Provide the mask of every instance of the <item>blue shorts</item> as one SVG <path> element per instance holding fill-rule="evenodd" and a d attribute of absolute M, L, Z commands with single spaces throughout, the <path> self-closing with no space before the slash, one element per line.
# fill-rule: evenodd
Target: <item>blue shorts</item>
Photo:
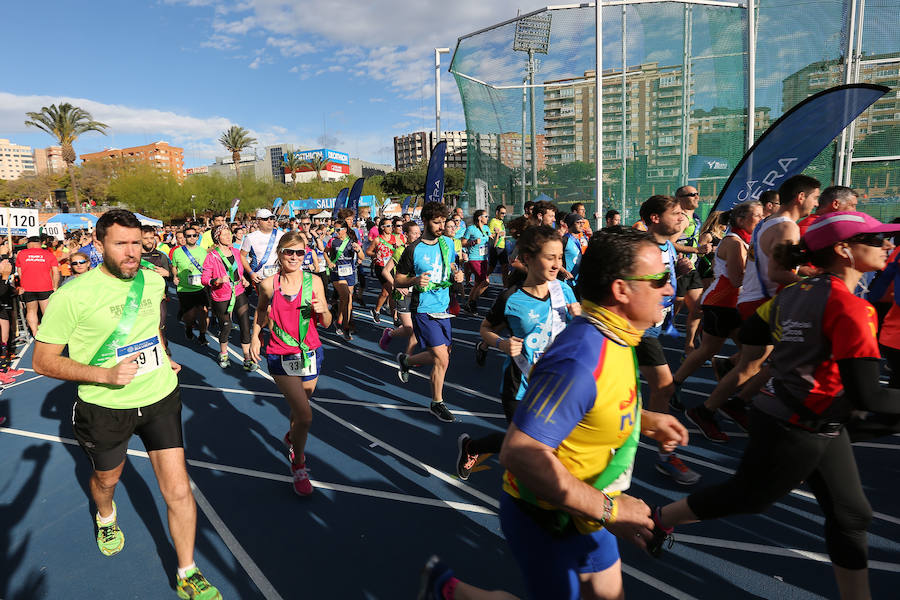
<path fill-rule="evenodd" d="M 282 361 L 283 356 L 274 354 L 266 354 L 269 374 L 273 376 L 278 375 L 287 375 L 283 368 Z M 315 350 L 317 370 L 315 375 L 305 376 L 300 376 L 301 381 L 311 381 L 317 379 L 322 370 L 324 363 L 324 351 L 322 345 Z"/>
<path fill-rule="evenodd" d="M 357 275 L 357 269 L 354 267 L 352 270 L 350 275 L 346 276 L 338 276 L 338 268 L 336 265 L 331 271 L 330 278 L 332 282 L 342 281 L 346 283 L 348 286 L 352 287 L 356 285 Z"/>
<path fill-rule="evenodd" d="M 414 333 L 418 341 L 420 348 L 424 350 L 444 345 L 448 347 L 452 344 L 451 326 L 451 318 L 437 319 L 426 313 L 411 312 Z"/>
<path fill-rule="evenodd" d="M 518 564 L 530 598 L 576 599 L 580 598 L 579 574 L 601 572 L 613 566 L 619 559 L 617 539 L 605 529 L 586 535 L 573 535 L 562 538 L 554 537 L 543 529 L 517 506 L 515 500 L 508 494 L 503 492 L 500 501 L 500 517 L 502 529 L 512 553 Z"/>

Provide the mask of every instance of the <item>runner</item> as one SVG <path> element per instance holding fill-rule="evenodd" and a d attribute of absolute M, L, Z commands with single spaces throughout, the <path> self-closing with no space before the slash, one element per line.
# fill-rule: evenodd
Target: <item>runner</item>
<path fill-rule="evenodd" d="M 246 235 L 241 250 L 241 260 L 244 271 L 252 284 L 256 285 L 263 279 L 272 275 L 276 272 L 278 259 L 276 255 L 275 248 L 283 233 L 275 227 L 276 218 L 269 209 L 262 208 L 256 211 L 256 217 L 259 229 Z"/>
<path fill-rule="evenodd" d="M 393 312 L 394 300 L 391 294 L 393 290 L 392 285 L 383 274 L 384 267 L 393 255 L 396 248 L 402 244 L 394 229 L 393 222 L 389 217 L 383 217 L 378 224 L 378 234 L 366 250 L 365 255 L 369 257 L 376 276 L 381 286 L 381 290 L 375 306 L 372 310 L 372 317 L 375 324 L 380 324 L 380 313 L 386 301 L 389 301 L 389 306 Z"/>
<path fill-rule="evenodd" d="M 196 228 L 188 227 L 185 231 L 185 245 L 177 248 L 173 255 L 172 266 L 175 272 L 176 291 L 179 301 L 179 310 L 178 317 L 184 323 L 186 339 L 195 340 L 198 345 L 202 347 L 207 345 L 206 333 L 208 326 L 209 295 L 202 283 L 203 264 L 207 255 L 207 251 L 198 245 L 199 235 Z M 195 339 L 193 331 L 194 326 L 199 331 Z"/>
<path fill-rule="evenodd" d="M 679 254 L 678 270 L 680 274 L 677 278 L 676 300 L 670 318 L 673 323 L 683 304 L 688 310 L 685 326 L 685 356 L 696 348 L 696 337 L 700 324 L 700 299 L 703 289 L 702 279 L 696 268 L 698 256 L 704 256 L 713 250 L 711 244 L 699 244 L 699 238 L 702 224 L 695 212 L 699 205 L 699 193 L 694 186 L 682 186 L 676 190 L 676 198 L 680 204 L 685 216 L 685 226 L 676 239 L 674 245 Z"/>
<path fill-rule="evenodd" d="M 399 287 L 413 287 L 411 308 L 413 328 L 422 352 L 411 356 L 401 352 L 397 356 L 399 369 L 398 376 L 403 383 L 407 383 L 409 368 L 415 366 L 432 365 L 430 378 L 432 394 L 430 412 L 442 422 L 453 422 L 455 418 L 443 402 L 443 385 L 449 362 L 450 348 L 452 341 L 450 315 L 447 311 L 450 300 L 449 288 L 453 281 L 461 282 L 463 276 L 456 266 L 452 240 L 442 235 L 447 212 L 443 203 L 427 202 L 423 207 L 421 213 L 424 229 L 422 237 L 405 249 L 398 265 L 394 284 Z"/>
<path fill-rule="evenodd" d="M 652 535 L 650 509 L 643 501 L 624 493 L 629 487 L 640 432 L 651 437 L 668 450 L 687 442 L 687 431 L 674 417 L 643 409 L 634 348 L 641 340 L 642 329 L 662 320 L 664 297 L 674 294 L 666 264 L 653 239 L 634 231 L 620 234 L 596 233 L 583 260 L 580 283 L 583 313 L 562 332 L 532 370 L 527 391 L 514 415 L 499 458 L 506 469 L 500 506 L 501 527 L 532 598 L 560 600 L 583 598 L 623 599 L 624 595 L 617 538 L 643 548 Z"/>
<path fill-rule="evenodd" d="M 7 258 L 3 258 L 0 262 L 0 341 L 3 345 L 0 349 L 0 383 L 11 383 L 15 377 L 24 373 L 24 371 L 11 368 L 12 357 L 15 353 L 15 336 L 13 332 L 16 320 L 14 307 L 15 299 L 15 287 L 12 281 L 13 266 Z M 5 421 L 5 417 L 3 417 L 0 424 Z"/>
<path fill-rule="evenodd" d="M 672 293 L 664 298 L 663 315 L 668 316 L 674 302 L 676 253 L 671 238 L 683 230 L 684 215 L 680 203 L 671 196 L 656 195 L 651 197 L 641 205 L 640 214 L 648 229 L 649 234 L 656 243 L 668 268 Z M 640 343 L 635 350 L 641 374 L 647 382 L 650 389 L 649 409 L 662 413 L 670 410 L 669 401 L 675 391 L 672 376 L 659 338 L 664 320 L 646 329 Z M 672 451 L 660 447 L 657 461 L 655 466 L 657 471 L 671 478 L 680 485 L 693 485 L 701 479 L 700 474 L 692 470 Z"/>
<path fill-rule="evenodd" d="M 470 314 L 477 315 L 477 300 L 489 285 L 489 276 L 487 254 L 487 249 L 492 239 L 491 231 L 487 226 L 488 217 L 485 210 L 477 209 L 473 216 L 473 224 L 468 227 L 463 238 L 463 244 L 467 247 L 468 261 L 465 266 L 465 282 L 468 283 L 470 277 L 474 274 L 474 282 L 465 308 Z"/>
<path fill-rule="evenodd" d="M 528 376 L 532 367 L 573 317 L 581 314 L 581 309 L 570 286 L 562 284 L 557 278 L 563 259 L 563 245 L 559 234 L 549 226 L 527 228 L 518 241 L 520 259 L 528 267 L 528 276 L 520 286 L 512 287 L 500 294 L 480 326 L 480 334 L 483 344 L 476 345 L 476 361 L 483 367 L 487 353 L 486 347 L 497 348 L 506 355 L 501 381 L 501 401 L 509 424 L 528 386 Z M 466 480 L 482 454 L 499 452 L 504 438 L 505 432 L 492 434 L 473 441 L 467 433 L 459 435 L 456 471 L 460 479 Z M 510 337 L 501 337 L 500 332 L 508 332 Z"/>
<path fill-rule="evenodd" d="M 140 268 L 141 238 L 140 223 L 131 212 L 115 208 L 103 214 L 97 222 L 96 238 L 103 247 L 104 264 L 80 277 L 54 294 L 37 336 L 33 360 L 34 372 L 57 379 L 79 382 L 73 413 L 73 428 L 76 439 L 91 461 L 90 494 L 96 506 L 97 546 L 108 557 L 122 551 L 126 537 L 118 525 L 114 491 L 124 468 L 129 439 L 135 434 L 139 435 L 147 452 L 168 510 L 169 526 L 177 557 L 176 592 L 180 598 L 200 600 L 221 599 L 220 593 L 204 577 L 194 563 L 193 553 L 196 530 L 196 508 L 185 463 L 181 422 L 181 403 L 177 374 L 181 367 L 165 355 L 160 339 L 159 319 L 165 281 L 153 271 Z M 115 585 L 112 571 L 103 575 L 107 585 Z"/>
<path fill-rule="evenodd" d="M 776 246 L 772 257 L 788 268 L 810 262 L 824 273 L 785 288 L 747 319 L 741 338 L 753 338 L 758 346 L 775 345 L 771 363 L 773 377 L 766 390 L 755 397 L 751 414 L 750 439 L 737 471 L 728 481 L 699 491 L 654 512 L 660 530 L 669 531 L 675 525 L 739 514 L 760 513 L 804 482 L 811 488 L 825 516 L 824 537 L 842 599 L 870 598 L 866 533 L 872 514 L 858 473 L 851 442 L 897 432 L 900 412 L 900 392 L 878 386 L 879 360 L 874 306 L 852 294 L 863 273 L 884 268 L 891 245 L 883 233 L 900 230 L 900 225 L 884 225 L 863 213 L 841 212 L 823 216 L 807 230 L 799 245 L 789 242 Z M 868 411 L 863 420 L 853 419 L 853 411 Z"/>
<path fill-rule="evenodd" d="M 394 277 L 396 273 L 396 267 L 399 263 L 406 246 L 398 246 L 382 271 L 383 276 L 388 280 L 394 289 L 394 298 L 399 320 L 394 329 L 385 328 L 379 342 L 381 349 L 387 351 L 391 341 L 396 337 L 407 337 L 408 341 L 405 354 L 411 354 L 417 342 L 413 328 L 411 312 L 412 292 L 411 288 L 399 288 L 394 285 Z M 421 229 L 415 221 L 408 221 L 403 224 L 403 230 L 409 245 L 414 243 L 421 237 Z"/>
<path fill-rule="evenodd" d="M 564 260 L 563 273 L 566 282 L 574 290 L 576 285 L 582 257 L 587 248 L 588 242 L 588 237 L 584 232 L 584 227 L 587 219 L 576 213 L 570 213 L 563 221 L 568 231 L 563 235 L 564 247 Z"/>
<path fill-rule="evenodd" d="M 58 261 L 51 251 L 41 247 L 41 241 L 39 236 L 28 237 L 27 248 L 16 253 L 15 264 L 20 281 L 21 299 L 26 309 L 26 322 L 31 333 L 34 337 L 38 329 L 39 321 L 38 309 L 42 314 L 46 313 L 50 296 L 59 285 L 60 275 Z"/>
<path fill-rule="evenodd" d="M 250 372 L 254 371 L 259 367 L 250 355 L 251 328 L 250 323 L 250 309 L 245 289 L 249 284 L 245 278 L 242 264 L 232 245 L 233 240 L 231 231 L 225 224 L 214 227 L 211 236 L 214 243 L 203 262 L 202 284 L 209 287 L 214 312 L 220 327 L 218 340 L 220 345 L 219 364 L 222 369 L 227 368 L 230 363 L 228 349 L 229 336 L 234 322 L 238 322 L 244 370 Z"/>
<path fill-rule="evenodd" d="M 281 237 L 277 250 L 279 272 L 263 280 L 259 287 L 259 298 L 249 354 L 253 361 L 259 361 L 263 345 L 262 330 L 266 324 L 271 331 L 264 349 L 268 370 L 290 407 L 290 431 L 283 437 L 289 452 L 294 492 L 307 497 L 313 490 L 306 465 L 305 448 L 312 418 L 309 401 L 313 394 L 324 362 L 324 354 L 317 330 L 317 324 L 326 328 L 331 325 L 332 318 L 325 300 L 325 291 L 320 279 L 302 270 L 302 261 L 307 249 L 299 234 L 292 232 Z"/>
<path fill-rule="evenodd" d="M 338 295 L 337 324 L 340 328 L 346 340 L 352 340 L 352 316 L 353 296 L 357 273 L 356 265 L 363 260 L 364 255 L 360 244 L 352 240 L 350 230 L 345 221 L 340 220 L 335 223 L 335 237 L 330 240 L 328 248 L 331 262 L 336 264 L 331 273 L 331 282 Z"/>
<path fill-rule="evenodd" d="M 224 213 L 218 212 L 213 215 L 211 224 L 201 237 L 199 245 L 208 251 L 216 244 L 212 237 L 212 233 L 214 229 L 225 224 L 225 217 Z"/>
<path fill-rule="evenodd" d="M 505 205 L 501 204 L 495 208 L 495 216 L 488 223 L 488 227 L 493 237 L 493 243 L 489 244 L 488 265 L 488 273 L 493 273 L 497 265 L 501 265 L 501 275 L 504 280 L 508 274 L 509 266 L 508 257 L 506 253 L 506 228 L 504 223 L 507 213 L 507 209 Z"/>

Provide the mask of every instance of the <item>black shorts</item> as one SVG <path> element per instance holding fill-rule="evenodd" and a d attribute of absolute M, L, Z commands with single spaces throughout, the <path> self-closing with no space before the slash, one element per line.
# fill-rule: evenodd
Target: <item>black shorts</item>
<path fill-rule="evenodd" d="M 179 316 L 189 311 L 194 308 L 199 307 L 209 308 L 210 302 L 208 291 L 205 289 L 191 292 L 177 292 L 180 305 L 179 310 Z"/>
<path fill-rule="evenodd" d="M 166 449 L 183 447 L 180 391 L 177 385 L 171 393 L 157 402 L 137 409 L 116 409 L 106 408 L 77 399 L 73 408 L 73 428 L 75 437 L 92 462 L 95 471 L 106 471 L 114 469 L 124 461 L 130 437 L 136 433 L 141 439 L 147 452 Z"/>
<path fill-rule="evenodd" d="M 636 355 L 639 366 L 644 366 L 653 367 L 666 365 L 667 361 L 659 338 L 644 336 L 636 348 Z"/>
<path fill-rule="evenodd" d="M 708 305 L 702 305 L 702 327 L 704 332 L 716 337 L 725 338 L 729 337 L 731 332 L 739 328 L 742 321 L 739 313 L 736 308 Z"/>
<path fill-rule="evenodd" d="M 680 298 L 686 295 L 687 291 L 695 289 L 702 289 L 703 285 L 701 277 L 699 273 L 696 269 L 692 269 L 692 270 L 677 278 L 677 285 L 676 296 Z"/>
<path fill-rule="evenodd" d="M 35 301 L 43 301 L 48 299 L 53 292 L 51 291 L 29 292 L 22 292 L 21 299 L 24 303 Z"/>
<path fill-rule="evenodd" d="M 505 248 L 498 248 L 494 246 L 489 246 L 489 265 L 496 266 L 497 264 L 504 265 L 508 265 L 509 263 L 508 256 Z"/>
<path fill-rule="evenodd" d="M 376 277 L 382 286 L 386 285 L 388 282 L 387 278 L 383 274 L 383 267 L 376 265 L 374 268 Z"/>

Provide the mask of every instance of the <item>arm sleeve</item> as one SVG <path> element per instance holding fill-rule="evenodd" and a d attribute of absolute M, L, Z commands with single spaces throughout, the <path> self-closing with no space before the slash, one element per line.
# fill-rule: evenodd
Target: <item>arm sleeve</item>
<path fill-rule="evenodd" d="M 900 390 L 882 387 L 879 383 L 879 360 L 872 358 L 845 358 L 837 361 L 846 398 L 854 408 L 883 414 L 900 415 Z"/>
<path fill-rule="evenodd" d="M 416 243 L 405 248 L 397 265 L 397 273 L 412 277 L 416 276 L 415 272 L 413 256 Z"/>
<path fill-rule="evenodd" d="M 543 368 L 539 364 L 532 373 L 526 394 L 514 416 L 513 421 L 522 431 L 537 441 L 556 449 L 594 405 L 597 393 L 595 380 L 591 372 L 578 364 L 574 359 L 552 363 Z"/>

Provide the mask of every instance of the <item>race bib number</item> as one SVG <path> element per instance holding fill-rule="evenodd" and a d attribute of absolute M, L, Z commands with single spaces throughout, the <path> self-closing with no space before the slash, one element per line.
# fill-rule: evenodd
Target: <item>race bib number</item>
<path fill-rule="evenodd" d="M 287 375 L 304 377 L 317 375 L 317 369 L 316 352 L 313 350 L 306 353 L 306 359 L 304 364 L 303 356 L 299 354 L 286 355 L 282 357 L 281 363 L 284 371 Z"/>
<path fill-rule="evenodd" d="M 273 264 L 274 265 L 267 265 L 263 267 L 263 277 L 269 277 L 275 274 L 278 269 L 277 265 Z"/>
<path fill-rule="evenodd" d="M 348 264 L 339 264 L 338 267 L 338 277 L 348 277 L 352 275 L 353 271 L 353 266 Z"/>
<path fill-rule="evenodd" d="M 193 274 L 188 276 L 188 281 L 189 285 L 197 287 L 202 286 L 201 275 L 199 274 Z"/>
<path fill-rule="evenodd" d="M 135 363 L 138 367 L 135 377 L 149 373 L 162 366 L 167 360 L 166 354 L 158 336 L 157 336 L 116 349 L 116 357 L 117 363 L 137 355 Z"/>

